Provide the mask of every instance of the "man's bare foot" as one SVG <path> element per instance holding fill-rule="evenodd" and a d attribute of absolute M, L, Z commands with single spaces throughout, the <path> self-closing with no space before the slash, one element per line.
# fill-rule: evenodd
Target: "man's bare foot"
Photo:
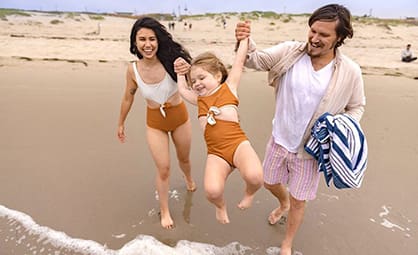
<path fill-rule="evenodd" d="M 169 213 L 160 213 L 160 218 L 161 226 L 166 229 L 173 229 L 174 227 L 174 223 Z"/>
<path fill-rule="evenodd" d="M 216 207 L 216 219 L 222 224 L 228 224 L 230 222 L 227 214 L 226 207 L 222 208 L 223 209 L 219 208 Z"/>
<path fill-rule="evenodd" d="M 269 216 L 268 219 L 269 224 L 273 225 L 277 223 L 281 218 L 288 210 L 281 207 L 278 207 L 272 211 Z"/>
<path fill-rule="evenodd" d="M 251 207 L 253 199 L 255 194 L 251 195 L 245 194 L 243 198 L 237 206 L 239 206 L 237 207 L 243 210 L 248 208 Z"/>

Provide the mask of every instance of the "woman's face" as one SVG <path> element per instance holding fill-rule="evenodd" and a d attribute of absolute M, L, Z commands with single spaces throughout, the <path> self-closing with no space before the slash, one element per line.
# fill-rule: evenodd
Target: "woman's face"
<path fill-rule="evenodd" d="M 152 29 L 146 28 L 142 28 L 137 32 L 136 37 L 136 46 L 139 52 L 144 58 L 148 59 L 155 58 L 158 50 L 158 41 L 155 33 Z"/>

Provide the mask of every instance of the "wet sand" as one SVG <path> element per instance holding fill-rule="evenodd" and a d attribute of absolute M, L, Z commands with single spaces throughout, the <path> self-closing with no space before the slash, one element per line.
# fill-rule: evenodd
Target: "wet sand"
<path fill-rule="evenodd" d="M 139 235 L 149 235 L 170 246 L 174 246 L 180 240 L 212 244 L 220 247 L 236 242 L 252 248 L 251 254 L 267 254 L 268 247 L 278 247 L 284 236 L 284 225 L 269 226 L 266 219 L 269 213 L 277 203 L 267 191 L 262 189 L 257 193 L 253 207 L 243 212 L 236 207 L 242 195 L 243 183 L 238 172 L 234 172 L 227 182 L 226 193 L 231 224 L 223 225 L 217 223 L 213 206 L 206 200 L 203 190 L 203 170 L 205 159 L 205 148 L 201 132 L 198 127 L 195 108 L 188 104 L 193 126 L 192 160 L 193 174 L 199 188 L 193 193 L 187 192 L 172 150 L 172 168 L 170 205 L 176 228 L 170 231 L 160 228 L 154 184 L 155 169 L 145 142 L 144 103 L 138 96 L 127 123 L 128 143 L 120 144 L 116 138 L 116 127 L 123 88 L 126 62 L 90 63 L 87 67 L 79 63 L 13 60 L 8 59 L 0 68 L 0 142 L 0 205 L 30 215 L 37 224 L 61 231 L 74 238 L 92 240 L 116 251 Z M 362 186 L 359 190 L 337 190 L 321 181 L 317 199 L 308 203 L 304 222 L 294 242 L 294 249 L 303 254 L 339 255 L 352 254 L 415 254 L 418 249 L 418 205 L 415 198 L 418 193 L 416 164 L 418 153 L 418 81 L 409 78 L 365 75 L 367 103 L 366 112 L 361 123 L 368 139 L 369 151 L 369 164 Z M 246 71 L 239 92 L 241 103 L 240 108 L 242 125 L 261 159 L 264 155 L 265 145 L 270 134 L 274 99 L 271 88 L 266 87 L 266 73 Z M 10 219 L 0 216 L 0 254 L 31 254 L 29 238 L 19 243 L 20 232 L 10 232 Z M 37 243 L 37 252 L 44 246 L 44 251 L 36 254 L 46 254 L 49 244 Z"/>
<path fill-rule="evenodd" d="M 235 206 L 240 201 L 244 187 L 238 172 L 234 172 L 227 182 L 226 195 L 231 223 L 223 226 L 217 223 L 213 206 L 206 200 L 203 189 L 203 172 L 206 153 L 202 135 L 198 126 L 195 107 L 188 105 L 193 127 L 192 161 L 194 177 L 199 190 L 188 194 L 172 149 L 172 167 L 170 208 L 177 228 L 168 232 L 160 227 L 154 183 L 155 169 L 145 141 L 144 101 L 138 96 L 128 119 L 127 126 L 128 143 L 120 144 L 116 138 L 116 129 L 127 63 L 134 57 L 129 54 L 129 33 L 134 19 L 105 16 L 100 20 L 85 14 L 33 13 L 28 16 L 8 16 L 0 21 L 0 255 L 45 254 L 61 255 L 95 254 L 62 247 L 69 243 L 111 252 L 97 254 L 169 254 L 167 246 L 190 247 L 203 242 L 228 249 L 209 253 L 210 245 L 202 246 L 208 254 L 230 254 L 238 248 L 251 247 L 245 254 L 276 254 L 285 232 L 284 225 L 268 226 L 267 216 L 277 203 L 267 191 L 262 189 L 257 193 L 253 207 L 243 212 Z M 400 52 L 407 42 L 416 42 L 418 25 L 394 24 L 354 21 L 355 36 L 342 47 L 343 52 L 360 64 L 364 74 L 367 102 L 366 111 L 361 123 L 369 143 L 369 164 L 362 187 L 358 190 L 337 190 L 321 181 L 317 199 L 308 203 L 304 221 L 294 243 L 296 251 L 305 255 L 394 254 L 416 255 L 418 248 L 418 205 L 415 198 L 418 193 L 416 164 L 418 156 L 418 83 L 417 62 L 406 64 L 399 60 Z M 239 90 L 241 123 L 261 159 L 270 134 L 274 98 L 272 89 L 266 86 L 266 74 L 246 70 Z M 219 17 L 204 16 L 191 20 L 194 29 L 185 31 L 179 23 L 172 35 L 189 49 L 193 57 L 205 50 L 214 51 L 228 66 L 234 55 L 234 26 L 239 18 L 235 16 L 228 17 L 226 30 L 222 28 Z M 252 22 L 252 34 L 259 48 L 265 48 L 284 40 L 306 40 L 307 16 L 293 16 L 277 20 L 261 18 Z M 142 235 L 147 248 L 136 248 L 138 253 L 125 252 L 135 238 Z M 38 235 L 47 231 L 53 239 Z M 101 27 L 100 34 L 93 34 L 99 23 Z"/>

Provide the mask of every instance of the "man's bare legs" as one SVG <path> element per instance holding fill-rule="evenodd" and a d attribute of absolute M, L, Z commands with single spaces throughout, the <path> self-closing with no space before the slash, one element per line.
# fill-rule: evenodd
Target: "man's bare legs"
<path fill-rule="evenodd" d="M 280 251 L 280 255 L 291 255 L 291 251 L 293 242 L 293 240 L 303 220 L 306 201 L 302 200 L 298 200 L 291 196 L 290 197 L 290 208 L 287 222 L 285 238 L 282 242 Z"/>
<path fill-rule="evenodd" d="M 306 202 L 303 200 L 298 200 L 291 196 L 284 185 L 281 184 L 271 185 L 265 183 L 264 185 L 279 201 L 280 205 L 269 214 L 268 220 L 270 224 L 275 224 L 288 211 L 288 216 L 287 220 L 285 237 L 281 244 L 280 255 L 291 255 L 291 251 L 294 238 L 303 220 L 305 206 Z"/>
<path fill-rule="evenodd" d="M 268 220 L 269 224 L 273 225 L 277 223 L 280 219 L 283 216 L 289 211 L 290 205 L 289 197 L 289 193 L 284 185 L 280 184 L 270 185 L 266 183 L 264 183 L 264 187 L 268 190 L 278 199 L 279 203 L 278 207 L 273 210 L 270 214 L 268 218 Z"/>

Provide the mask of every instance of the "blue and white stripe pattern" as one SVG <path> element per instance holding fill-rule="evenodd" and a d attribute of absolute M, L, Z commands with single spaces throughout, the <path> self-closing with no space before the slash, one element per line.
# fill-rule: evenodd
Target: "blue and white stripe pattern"
<path fill-rule="evenodd" d="M 319 171 L 323 171 L 327 185 L 329 186 L 332 179 L 336 188 L 340 189 L 345 188 L 360 188 L 367 165 L 368 148 L 366 139 L 359 123 L 350 116 L 346 114 L 338 114 L 334 116 L 328 113 L 323 113 L 318 119 L 312 128 L 310 138 L 305 146 L 305 150 L 318 161 Z"/>

